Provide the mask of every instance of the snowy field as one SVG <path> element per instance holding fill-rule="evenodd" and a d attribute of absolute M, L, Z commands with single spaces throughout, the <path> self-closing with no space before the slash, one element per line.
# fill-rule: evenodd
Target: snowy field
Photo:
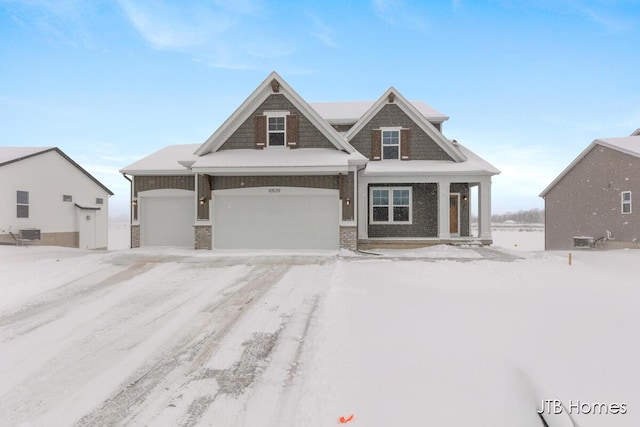
<path fill-rule="evenodd" d="M 570 266 L 566 252 L 544 253 L 541 231 L 499 230 L 494 236 L 498 248 L 437 247 L 407 251 L 384 251 L 382 256 L 326 253 L 295 255 L 281 253 L 243 254 L 170 249 L 93 252 L 47 247 L 0 247 L 0 425 L 273 426 L 544 426 L 537 413 L 543 400 L 561 399 L 566 409 L 560 415 L 545 415 L 548 426 L 640 426 L 640 309 L 640 251 L 577 251 Z M 113 229 L 110 246 L 126 245 L 126 230 Z"/>

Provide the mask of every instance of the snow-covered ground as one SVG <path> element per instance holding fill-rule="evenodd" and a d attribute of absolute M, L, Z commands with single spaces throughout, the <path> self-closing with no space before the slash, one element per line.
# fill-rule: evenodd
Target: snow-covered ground
<path fill-rule="evenodd" d="M 573 403 L 572 418 L 581 426 L 640 426 L 640 342 L 637 338 L 640 321 L 639 251 L 575 252 L 570 266 L 567 252 L 542 252 L 537 232 L 505 231 L 494 236 L 503 249 L 435 247 L 421 250 L 385 252 L 381 255 L 256 253 L 252 255 L 171 249 L 92 252 L 50 247 L 0 247 L 0 425 L 204 425 L 227 426 L 331 426 L 352 415 L 351 426 L 543 426 L 536 412 L 543 400 L 562 399 L 567 411 L 558 416 L 546 416 L 549 427 L 571 425 L 567 413 Z M 614 414 L 616 405 L 624 405 L 624 414 Z M 601 411 L 606 403 L 610 414 L 592 414 Z"/>

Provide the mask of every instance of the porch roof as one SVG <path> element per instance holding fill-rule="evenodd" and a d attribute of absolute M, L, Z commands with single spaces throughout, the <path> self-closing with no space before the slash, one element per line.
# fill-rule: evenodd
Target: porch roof
<path fill-rule="evenodd" d="M 369 162 L 364 172 L 364 176 L 406 176 L 429 175 L 485 175 L 490 176 L 500 174 L 499 170 L 483 159 L 461 145 L 457 145 L 461 152 L 467 157 L 467 161 L 459 162 L 436 160 L 411 160 L 407 161 L 399 160 L 386 160 Z"/>
<path fill-rule="evenodd" d="M 322 148 L 292 149 L 285 147 L 268 147 L 261 150 L 250 149 L 226 150 L 211 153 L 198 157 L 192 167 L 192 171 L 214 174 L 241 173 L 282 173 L 293 172 L 302 173 L 321 172 L 325 173 L 347 171 L 350 165 L 366 163 L 367 159 L 358 152 L 348 153 L 339 150 Z"/>

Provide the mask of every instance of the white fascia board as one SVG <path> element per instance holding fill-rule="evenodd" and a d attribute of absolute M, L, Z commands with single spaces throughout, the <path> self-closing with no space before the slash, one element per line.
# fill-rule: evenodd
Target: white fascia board
<path fill-rule="evenodd" d="M 346 140 L 350 140 L 361 131 L 364 127 L 388 102 L 389 93 L 394 93 L 395 98 L 393 103 L 397 105 L 428 135 L 451 157 L 457 162 L 465 161 L 466 157 L 452 145 L 450 141 L 430 123 L 425 116 L 420 113 L 414 105 L 410 102 L 398 91 L 394 87 L 390 87 L 370 108 L 350 130 L 345 135 Z"/>
<path fill-rule="evenodd" d="M 281 176 L 292 175 L 332 175 L 340 173 L 346 173 L 350 170 L 347 165 L 342 166 L 327 166 L 311 167 L 307 166 L 295 167 L 234 167 L 194 168 L 192 172 L 207 174 L 213 176 L 239 176 L 243 175 L 252 176 L 275 175 Z"/>
<path fill-rule="evenodd" d="M 119 171 L 122 174 L 126 174 L 136 176 L 143 176 L 174 175 L 192 175 L 195 174 L 191 171 L 186 169 L 182 170 L 152 170 L 144 169 L 146 170 L 127 169 L 123 169 Z"/>
<path fill-rule="evenodd" d="M 597 139 L 599 140 L 594 141 L 595 143 L 608 148 L 630 155 L 634 157 L 640 157 L 640 152 L 638 151 L 633 151 L 626 148 L 620 145 L 611 144 L 605 140 Z M 638 148 L 640 151 L 640 146 Z M 640 143 L 640 140 L 637 142 Z"/>
<path fill-rule="evenodd" d="M 305 101 L 290 87 L 283 78 L 274 71 L 270 74 L 216 131 L 196 150 L 195 154 L 200 156 L 208 153 L 217 151 L 220 147 L 239 127 L 243 123 L 251 116 L 258 106 L 274 93 L 271 88 L 271 82 L 274 78 L 279 84 L 279 93 L 283 94 L 326 138 L 339 150 L 343 150 L 349 153 L 356 151 L 348 142 Z"/>
<path fill-rule="evenodd" d="M 595 140 L 573 160 L 538 196 L 544 198 L 549 191 L 560 181 L 564 178 L 564 176 L 570 172 L 576 164 L 582 160 L 586 155 L 589 152 L 598 144 Z"/>
<path fill-rule="evenodd" d="M 486 175 L 474 174 L 464 175 L 466 174 L 451 174 L 409 175 L 377 175 L 373 176 L 364 174 L 359 178 L 359 182 L 364 185 L 371 183 L 396 183 L 400 184 L 419 183 L 427 183 L 448 182 L 452 183 L 456 182 L 465 183 L 473 183 L 486 182 L 491 180 L 491 176 Z"/>

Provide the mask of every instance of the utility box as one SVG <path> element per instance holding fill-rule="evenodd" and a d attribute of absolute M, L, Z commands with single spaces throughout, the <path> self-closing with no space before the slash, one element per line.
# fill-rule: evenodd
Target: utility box
<path fill-rule="evenodd" d="M 577 236 L 573 238 L 574 242 L 574 245 L 573 243 L 574 248 L 593 248 L 594 246 L 594 240 L 596 240 L 592 237 L 582 236 Z"/>
<path fill-rule="evenodd" d="M 39 241 L 40 239 L 40 234 L 41 230 L 39 229 L 32 228 L 28 229 L 22 229 L 19 231 L 20 239 L 27 240 Z"/>

